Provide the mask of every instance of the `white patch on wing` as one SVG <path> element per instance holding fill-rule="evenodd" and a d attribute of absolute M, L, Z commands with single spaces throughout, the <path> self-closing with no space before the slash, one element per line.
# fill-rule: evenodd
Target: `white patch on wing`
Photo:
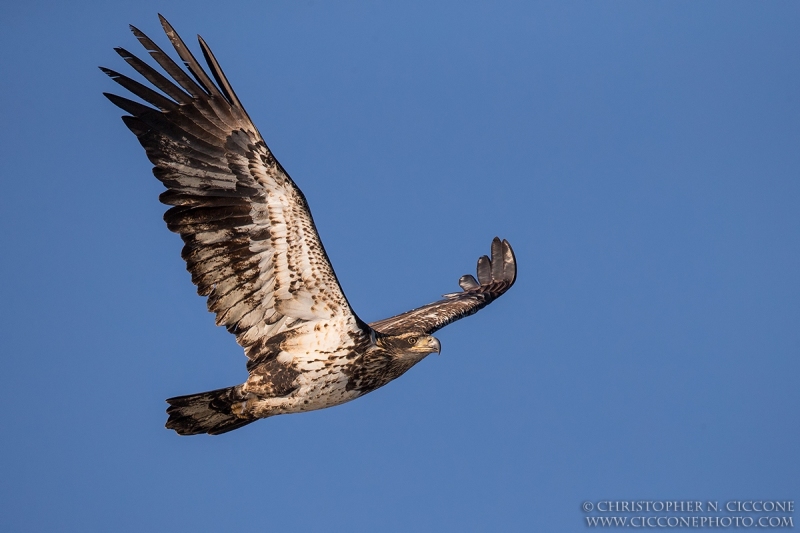
<path fill-rule="evenodd" d="M 328 318 L 324 315 L 315 313 L 313 300 L 309 294 L 297 293 L 291 296 L 291 299 L 282 300 L 276 305 L 276 309 L 283 315 L 310 321 L 323 318 Z"/>

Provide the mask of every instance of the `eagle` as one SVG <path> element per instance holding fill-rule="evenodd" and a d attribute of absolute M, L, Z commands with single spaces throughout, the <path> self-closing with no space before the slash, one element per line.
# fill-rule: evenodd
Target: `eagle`
<path fill-rule="evenodd" d="M 101 66 L 102 71 L 146 104 L 105 92 L 107 98 L 128 114 L 121 118 L 138 139 L 152 164 L 155 177 L 167 187 L 158 199 L 169 207 L 163 216 L 169 230 L 179 234 L 183 242 L 182 257 L 200 296 L 206 297 L 208 310 L 216 315 L 216 324 L 226 327 L 246 353 L 248 377 L 244 384 L 168 399 L 166 427 L 182 435 L 227 433 L 262 418 L 331 407 L 356 399 L 396 379 L 429 354 L 441 352 L 440 342 L 431 333 L 457 320 L 477 312 L 507 291 L 516 281 L 516 262 L 510 243 L 495 237 L 491 244 L 491 255 L 479 257 L 476 278 L 467 274 L 458 279 L 461 291 L 445 295 L 439 301 L 369 324 L 360 319 L 347 301 L 321 242 L 304 195 L 272 153 L 245 110 L 204 39 L 197 37 L 213 81 L 165 18 L 159 14 L 161 25 L 186 71 L 141 31 L 131 25 L 131 31 L 166 75 L 121 47 L 114 50 L 153 87 Z"/>

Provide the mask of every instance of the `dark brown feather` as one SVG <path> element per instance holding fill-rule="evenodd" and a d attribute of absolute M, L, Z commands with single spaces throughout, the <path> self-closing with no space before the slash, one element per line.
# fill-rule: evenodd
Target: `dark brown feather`
<path fill-rule="evenodd" d="M 516 278 L 516 263 L 512 248 L 508 242 L 495 237 L 491 249 L 492 257 L 482 256 L 477 265 L 479 285 L 471 275 L 462 276 L 459 282 L 464 292 L 448 294 L 441 300 L 401 314 L 369 324 L 375 330 L 385 334 L 395 335 L 412 331 L 430 334 L 455 321 L 475 313 L 506 292 L 513 284 Z"/>

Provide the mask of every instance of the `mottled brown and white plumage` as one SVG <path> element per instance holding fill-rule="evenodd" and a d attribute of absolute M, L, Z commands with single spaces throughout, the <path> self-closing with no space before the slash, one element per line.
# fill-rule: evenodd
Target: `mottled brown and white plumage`
<path fill-rule="evenodd" d="M 350 401 L 395 379 L 430 353 L 441 351 L 439 342 L 431 333 L 460 318 L 473 314 L 504 293 L 516 280 L 516 263 L 509 243 L 494 238 L 489 256 L 478 259 L 478 280 L 468 274 L 459 280 L 462 292 L 445 295 L 442 300 L 368 325 L 358 318 L 347 301 L 321 243 L 304 196 L 272 154 L 242 106 L 207 45 L 199 38 L 201 49 L 215 82 L 209 77 L 168 22 L 160 16 L 164 30 L 193 79 L 141 31 L 131 26 L 132 32 L 169 78 L 121 47 L 114 50 L 161 93 L 110 69 L 101 69 L 122 86 L 151 106 L 108 93 L 106 97 L 128 113 L 122 120 L 137 137 L 154 165 L 153 173 L 167 188 L 159 200 L 170 207 L 163 216 L 170 230 L 179 234 L 184 242 L 182 254 L 199 294 L 207 297 L 208 309 L 216 314 L 216 324 L 226 326 L 246 352 L 249 377 L 245 383 L 233 387 L 169 399 L 167 427 L 181 434 L 221 434 L 265 417 L 324 408 Z"/>

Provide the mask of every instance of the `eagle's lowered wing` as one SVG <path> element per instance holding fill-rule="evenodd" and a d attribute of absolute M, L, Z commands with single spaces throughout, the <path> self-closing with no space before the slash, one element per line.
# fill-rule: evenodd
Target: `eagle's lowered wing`
<path fill-rule="evenodd" d="M 417 331 L 429 334 L 457 320 L 475 313 L 506 292 L 514 283 L 516 276 L 516 264 L 513 251 L 508 242 L 495 237 L 491 247 L 491 259 L 484 255 L 478 260 L 477 269 L 478 281 L 471 274 L 460 277 L 459 284 L 464 291 L 445 295 L 444 299 L 398 315 L 368 324 L 377 331 L 386 334 L 397 334 L 401 332 Z"/>
<path fill-rule="evenodd" d="M 200 295 L 207 296 L 208 309 L 216 314 L 216 324 L 226 326 L 251 359 L 258 357 L 267 338 L 310 322 L 335 321 L 336 328 L 361 332 L 361 323 L 350 308 L 322 246 L 304 196 L 271 153 L 239 101 L 202 37 L 199 43 L 217 85 L 207 75 L 166 20 L 160 17 L 164 30 L 194 79 L 138 29 L 130 27 L 142 45 L 172 79 L 167 78 L 121 47 L 115 50 L 162 94 L 107 68 L 102 71 L 154 108 L 108 93 L 107 98 L 131 115 L 122 118 L 145 149 L 156 177 L 168 188 L 159 199 L 171 207 L 163 216 L 170 230 L 180 234 L 185 244 L 182 253 Z"/>

